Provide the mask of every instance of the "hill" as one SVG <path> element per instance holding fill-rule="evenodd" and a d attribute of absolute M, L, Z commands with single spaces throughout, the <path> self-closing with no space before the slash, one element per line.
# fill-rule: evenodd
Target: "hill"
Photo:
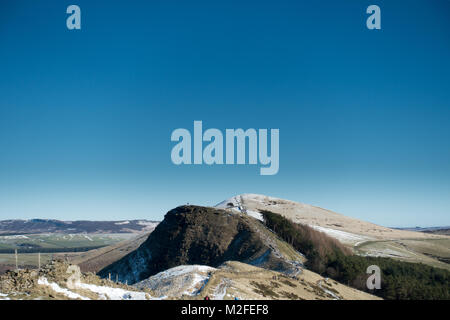
<path fill-rule="evenodd" d="M 139 247 L 148 237 L 150 233 L 142 233 L 130 239 L 125 240 L 115 244 L 97 249 L 86 251 L 88 252 L 78 252 L 59 254 L 54 256 L 66 259 L 72 264 L 78 265 L 83 272 L 91 272 L 96 273 L 107 266 L 119 260 Z"/>
<path fill-rule="evenodd" d="M 247 215 L 241 214 L 233 214 L 228 211 L 216 208 L 195 206 L 181 206 L 168 212 L 163 220 L 150 235 L 146 241 L 135 251 L 100 271 L 99 275 L 104 278 L 109 276 L 118 277 L 120 282 L 136 283 L 164 270 L 181 265 L 192 264 L 206 265 L 216 267 L 229 260 L 235 260 L 262 267 L 283 272 L 287 274 L 297 274 L 300 270 L 303 257 L 284 242 L 280 240 L 259 221 Z"/>
<path fill-rule="evenodd" d="M 113 221 L 66 221 L 46 219 L 32 219 L 30 220 L 4 220 L 0 221 L 0 235 L 6 236 L 9 235 L 18 235 L 35 234 L 48 233 L 71 234 L 87 233 L 92 234 L 137 233 L 151 231 L 159 222 L 147 220 L 135 220 Z"/>
<path fill-rule="evenodd" d="M 337 282 L 320 276 L 308 270 L 303 270 L 295 279 L 282 273 L 253 266 L 235 261 L 228 261 L 216 268 L 198 265 L 179 266 L 162 272 L 134 285 L 139 290 L 150 289 L 155 296 L 182 299 L 202 299 L 207 296 L 213 300 L 232 300 L 236 298 L 240 300 L 251 300 L 255 299 L 262 300 L 270 299 L 277 300 L 374 300 L 379 298 L 364 292 L 348 287 Z"/>
<path fill-rule="evenodd" d="M 269 211 L 279 214 L 295 223 L 311 226 L 346 245 L 359 255 L 377 257 L 388 257 L 405 261 L 423 263 L 432 266 L 450 270 L 450 265 L 446 262 L 450 261 L 450 237 L 445 235 L 394 229 L 349 217 L 320 207 L 278 198 L 254 194 L 241 194 L 220 202 L 216 207 L 230 210 L 234 212 L 247 212 L 254 216 L 261 216 L 261 211 Z"/>
<path fill-rule="evenodd" d="M 217 268 L 199 265 L 181 266 L 164 271 L 134 286 L 130 286 L 107 279 L 101 279 L 91 273 L 79 273 L 79 281 L 69 282 L 70 275 L 67 271 L 74 266 L 61 261 L 54 261 L 39 270 L 26 270 L 10 271 L 0 277 L 0 300 L 146 300 L 183 299 L 198 300 L 208 296 L 211 300 L 234 299 L 290 299 L 294 300 L 305 299 L 323 300 L 340 299 L 378 299 L 378 298 L 322 277 L 306 270 L 299 275 L 297 279 L 293 279 L 283 274 L 237 262 L 227 262 Z"/>

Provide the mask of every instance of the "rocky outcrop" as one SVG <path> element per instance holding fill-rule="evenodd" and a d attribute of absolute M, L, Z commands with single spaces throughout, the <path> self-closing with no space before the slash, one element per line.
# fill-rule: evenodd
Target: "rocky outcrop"
<path fill-rule="evenodd" d="M 229 260 L 238 261 L 280 271 L 292 270 L 292 263 L 286 260 L 274 246 L 275 241 L 268 241 L 273 235 L 265 228 L 261 222 L 249 216 L 215 208 L 195 206 L 180 206 L 168 212 L 163 220 L 144 243 L 136 250 L 123 258 L 100 271 L 99 275 L 105 278 L 110 276 L 114 279 L 118 277 L 119 281 L 134 284 L 164 270 L 178 266 L 197 264 L 215 267 Z"/>

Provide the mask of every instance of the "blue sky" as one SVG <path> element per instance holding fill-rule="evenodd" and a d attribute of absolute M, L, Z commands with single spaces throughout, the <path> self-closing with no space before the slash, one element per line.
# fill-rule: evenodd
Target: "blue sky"
<path fill-rule="evenodd" d="M 417 226 L 450 225 L 450 19 L 450 1 L 284 1 L 43 1 L 7 0 L 0 3 L 0 219 L 20 218 L 95 219 L 161 219 L 169 209 L 186 202 L 210 206 L 239 193 L 260 193 L 317 205 L 351 216 L 389 226 Z M 202 120 L 204 128 L 280 128 L 280 172 L 274 176 L 259 176 L 259 166 L 174 166 L 170 160 L 171 132 L 178 127 L 192 130 L 193 120 Z M 369 31 L 365 25 L 365 10 L 371 3 L 381 6 L 382 30 Z M 82 14 L 82 30 L 70 31 L 66 28 L 66 7 L 71 4 L 79 4 Z"/>

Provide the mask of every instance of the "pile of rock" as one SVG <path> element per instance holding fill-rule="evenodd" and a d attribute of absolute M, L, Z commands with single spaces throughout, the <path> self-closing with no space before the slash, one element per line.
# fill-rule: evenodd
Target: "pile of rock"
<path fill-rule="evenodd" d="M 33 270 L 26 269 L 24 270 L 9 271 L 4 274 L 0 276 L 0 293 L 14 293 L 19 292 L 28 293 L 33 290 L 37 283 L 38 277 L 38 270 Z"/>

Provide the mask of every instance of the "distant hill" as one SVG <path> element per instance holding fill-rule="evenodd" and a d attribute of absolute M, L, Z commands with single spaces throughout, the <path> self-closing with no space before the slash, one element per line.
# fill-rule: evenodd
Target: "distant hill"
<path fill-rule="evenodd" d="M 118 260 L 122 258 L 129 253 L 137 249 L 149 236 L 149 232 L 144 232 L 146 233 L 139 234 L 131 238 L 112 245 L 103 247 L 98 249 L 90 250 L 86 252 L 77 252 L 58 254 L 55 255 L 66 259 L 67 258 L 70 263 L 78 265 L 83 272 L 91 272 L 95 273 Z"/>
<path fill-rule="evenodd" d="M 432 266 L 450 270 L 450 238 L 445 229 L 435 230 L 431 228 L 396 229 L 386 227 L 340 214 L 326 209 L 311 205 L 263 195 L 253 194 L 243 194 L 221 201 L 216 207 L 239 212 L 243 212 L 254 217 L 258 218 L 264 210 L 279 214 L 293 222 L 308 225 L 338 240 L 359 255 L 377 257 L 387 257 L 405 261 L 423 263 Z"/>
<path fill-rule="evenodd" d="M 68 221 L 41 219 L 32 219 L 28 220 L 4 220 L 0 221 L 0 235 L 19 235 L 45 233 L 64 233 L 68 234 L 89 233 L 96 233 L 100 234 L 113 233 L 139 233 L 152 231 L 158 223 L 157 221 L 143 220 L 102 221 Z"/>
<path fill-rule="evenodd" d="M 433 234 L 442 235 L 450 235 L 450 226 L 439 226 L 437 227 L 424 227 L 404 228 L 394 228 L 396 229 L 403 230 L 420 232 Z"/>

